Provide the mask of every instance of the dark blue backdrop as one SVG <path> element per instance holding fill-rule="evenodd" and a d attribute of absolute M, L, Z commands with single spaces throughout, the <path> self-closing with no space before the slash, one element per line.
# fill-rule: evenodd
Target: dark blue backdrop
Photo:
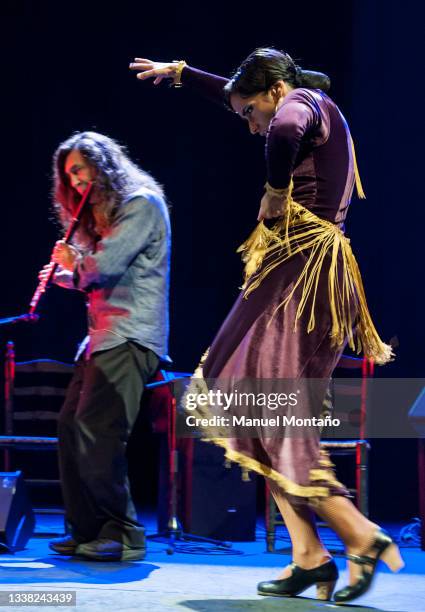
<path fill-rule="evenodd" d="M 141 2 L 107 2 L 3 0 L 1 7 L 2 157 L 1 317 L 25 311 L 36 284 L 37 271 L 47 262 L 58 231 L 49 219 L 50 163 L 57 144 L 75 130 L 94 129 L 107 134 L 127 145 L 132 157 L 164 184 L 171 205 L 174 243 L 171 302 L 171 352 L 177 369 L 192 370 L 237 295 L 242 268 L 235 250 L 254 226 L 264 181 L 263 140 L 250 136 L 246 126 L 234 116 L 184 92 L 138 82 L 126 67 L 135 54 L 164 60 L 184 58 L 193 65 L 227 76 L 255 46 L 272 45 L 288 50 L 304 67 L 327 71 L 333 82 L 331 93 L 351 124 L 367 201 L 354 201 L 349 218 L 348 230 L 362 270 L 371 310 L 383 338 L 399 337 L 398 359 L 384 370 L 385 376 L 423 376 L 422 257 L 424 214 L 422 202 L 423 140 L 421 84 L 422 74 L 417 57 L 423 22 L 422 7 L 381 0 L 331 3 L 306 2 L 291 6 L 286 3 L 159 3 L 153 8 Z M 3 339 L 15 337 L 19 357 L 48 356 L 70 360 L 84 329 L 84 306 L 81 296 L 52 287 L 44 302 L 43 317 L 36 326 L 1 331 Z M 371 493 L 377 509 L 398 471 L 404 470 L 404 494 L 392 500 L 391 513 L 408 517 L 416 511 L 416 442 L 375 443 Z"/>

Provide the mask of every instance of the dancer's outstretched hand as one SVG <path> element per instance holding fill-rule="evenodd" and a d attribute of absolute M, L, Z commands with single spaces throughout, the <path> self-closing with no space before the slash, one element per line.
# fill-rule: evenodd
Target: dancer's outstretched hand
<path fill-rule="evenodd" d="M 134 61 L 129 66 L 130 70 L 137 71 L 137 79 L 143 80 L 151 78 L 155 78 L 154 85 L 158 85 L 164 79 L 172 79 L 177 75 L 178 64 L 170 62 L 158 62 L 143 58 L 134 58 Z"/>

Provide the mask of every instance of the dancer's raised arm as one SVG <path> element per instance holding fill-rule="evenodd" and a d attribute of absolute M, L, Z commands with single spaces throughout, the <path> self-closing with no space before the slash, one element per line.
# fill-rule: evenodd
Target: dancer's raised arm
<path fill-rule="evenodd" d="M 183 86 L 200 94 L 211 101 L 222 105 L 225 101 L 224 88 L 228 81 L 226 78 L 197 69 L 187 65 L 185 61 L 167 62 L 162 62 L 154 61 L 144 58 L 134 58 L 134 60 L 129 66 L 130 70 L 137 71 L 137 79 L 144 80 L 154 78 L 154 85 L 160 84 L 164 79 L 169 81 L 176 87 Z"/>

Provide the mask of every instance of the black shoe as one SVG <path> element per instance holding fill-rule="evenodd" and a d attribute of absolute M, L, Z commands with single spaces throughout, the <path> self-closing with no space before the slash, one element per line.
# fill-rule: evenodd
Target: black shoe
<path fill-rule="evenodd" d="M 98 561 L 132 561 L 144 559 L 146 552 L 146 547 L 132 547 L 117 541 L 112 540 L 105 538 L 100 538 L 89 542 L 78 545 L 75 552 L 79 556 Z"/>
<path fill-rule="evenodd" d="M 347 559 L 361 566 L 361 575 L 355 584 L 347 586 L 336 592 L 334 598 L 336 603 L 341 603 L 350 601 L 364 594 L 371 586 L 376 570 L 377 564 L 380 559 L 394 572 L 400 570 L 404 565 L 398 548 L 389 535 L 384 530 L 379 530 L 373 543 L 368 551 L 369 555 L 362 555 L 362 556 L 347 554 Z M 370 556 L 371 552 L 376 552 L 376 556 Z"/>
<path fill-rule="evenodd" d="M 77 547 L 81 542 L 76 541 L 72 536 L 68 534 L 61 538 L 55 539 L 49 542 L 49 548 L 55 552 L 62 555 L 74 555 Z"/>
<path fill-rule="evenodd" d="M 285 579 L 267 581 L 258 583 L 258 594 L 267 596 L 286 597 L 296 596 L 314 584 L 317 584 L 317 598 L 323 600 L 330 600 L 334 587 L 338 577 L 338 570 L 334 561 L 330 560 L 324 564 L 309 570 L 301 568 L 294 563 L 290 565 L 292 572 L 291 576 Z"/>

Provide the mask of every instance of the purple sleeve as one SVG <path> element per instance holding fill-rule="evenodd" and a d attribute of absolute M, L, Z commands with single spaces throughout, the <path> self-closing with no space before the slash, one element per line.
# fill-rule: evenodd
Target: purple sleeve
<path fill-rule="evenodd" d="M 267 137 L 266 146 L 267 181 L 275 189 L 288 188 L 302 139 L 307 132 L 316 128 L 320 125 L 321 117 L 318 106 L 307 95 L 300 92 L 294 93 L 283 104 L 271 121 Z"/>
<path fill-rule="evenodd" d="M 204 97 L 215 103 L 222 105 L 224 104 L 224 94 L 223 90 L 229 79 L 220 76 L 205 72 L 189 66 L 185 66 L 182 71 L 181 77 L 181 81 L 185 88 L 190 89 L 198 93 Z"/>

